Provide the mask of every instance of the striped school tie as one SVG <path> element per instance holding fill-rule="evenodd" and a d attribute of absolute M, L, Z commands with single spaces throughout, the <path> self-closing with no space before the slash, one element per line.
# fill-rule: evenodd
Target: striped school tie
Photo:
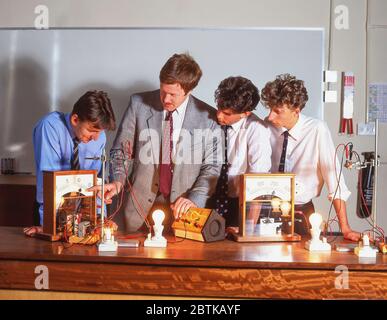
<path fill-rule="evenodd" d="M 80 170 L 79 157 L 79 153 L 78 149 L 79 147 L 79 143 L 80 141 L 76 138 L 74 138 L 73 141 L 74 144 L 73 149 L 73 153 L 71 161 L 71 169 L 74 170 Z"/>

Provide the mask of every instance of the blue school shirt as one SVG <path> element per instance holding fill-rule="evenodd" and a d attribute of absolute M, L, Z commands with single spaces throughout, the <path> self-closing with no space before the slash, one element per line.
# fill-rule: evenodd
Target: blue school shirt
<path fill-rule="evenodd" d="M 35 158 L 36 172 L 36 189 L 37 187 L 36 199 L 39 204 L 40 225 L 43 225 L 43 171 L 48 171 L 71 170 L 71 159 L 73 151 L 73 140 L 75 136 L 74 132 L 70 124 L 70 118 L 71 114 L 65 114 L 61 112 L 52 112 L 42 118 L 35 127 L 33 133 L 33 141 Z M 85 157 L 99 157 L 106 143 L 106 134 L 102 131 L 97 141 L 93 140 L 87 143 L 80 142 L 78 149 L 80 168 L 82 170 L 97 170 L 99 173 L 101 169 L 101 160 L 86 160 Z"/>

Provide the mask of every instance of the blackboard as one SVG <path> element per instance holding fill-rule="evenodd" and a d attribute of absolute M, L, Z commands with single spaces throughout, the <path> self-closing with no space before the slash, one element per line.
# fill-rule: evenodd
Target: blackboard
<path fill-rule="evenodd" d="M 157 89 L 159 85 L 158 77 L 160 68 L 173 53 L 189 52 L 202 68 L 203 76 L 198 86 L 194 91 L 194 95 L 214 106 L 214 92 L 221 80 L 232 75 L 239 75 L 249 78 L 261 89 L 267 81 L 274 79 L 277 74 L 290 73 L 304 80 L 309 94 L 309 101 L 303 113 L 322 119 L 323 115 L 322 90 L 322 74 L 324 59 L 324 29 L 274 29 L 270 28 L 216 29 L 189 29 L 131 28 L 129 29 L 58 29 L 42 30 L 22 29 L 18 30 L 8 29 L 0 29 L 0 103 L 1 157 L 13 157 L 17 159 L 17 170 L 33 171 L 32 129 L 37 120 L 46 113 L 54 110 L 71 111 L 73 104 L 86 90 L 95 89 L 107 91 L 112 101 L 118 120 L 120 120 L 131 94 L 135 92 Z M 260 104 L 256 113 L 262 117 L 266 115 L 266 111 Z M 108 139 L 110 144 L 115 134 L 111 134 Z"/>

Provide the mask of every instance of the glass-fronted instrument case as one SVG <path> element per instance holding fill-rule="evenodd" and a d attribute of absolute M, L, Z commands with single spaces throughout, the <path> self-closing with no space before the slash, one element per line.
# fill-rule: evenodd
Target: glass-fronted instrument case
<path fill-rule="evenodd" d="M 241 242 L 280 241 L 297 241 L 301 240 L 301 236 L 294 232 L 294 206 L 295 184 L 295 175 L 288 173 L 278 173 L 276 174 L 244 174 L 240 176 L 239 215 L 239 231 L 232 234 L 235 240 Z"/>

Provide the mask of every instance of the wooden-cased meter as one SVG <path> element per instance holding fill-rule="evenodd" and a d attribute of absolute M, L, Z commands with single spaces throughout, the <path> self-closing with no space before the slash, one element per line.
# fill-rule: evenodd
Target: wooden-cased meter
<path fill-rule="evenodd" d="M 199 241 L 206 242 L 211 242 L 215 241 L 224 240 L 225 236 L 225 219 L 216 212 L 215 210 L 202 208 L 191 208 L 186 213 L 181 216 L 179 220 L 174 221 L 172 227 L 175 233 L 175 236 Z"/>
<path fill-rule="evenodd" d="M 280 241 L 300 241 L 302 237 L 294 232 L 294 214 L 295 182 L 295 174 L 287 173 L 268 174 L 244 174 L 240 176 L 239 216 L 239 232 L 232 234 L 235 240 L 241 242 Z"/>
<path fill-rule="evenodd" d="M 43 171 L 43 198 L 44 202 L 43 223 L 43 234 L 41 237 L 48 240 L 54 241 L 74 235 L 78 236 L 78 233 L 85 232 L 85 227 L 92 228 L 96 227 L 96 194 L 85 190 L 97 184 L 97 172 L 94 170 L 74 170 L 72 171 Z"/>

